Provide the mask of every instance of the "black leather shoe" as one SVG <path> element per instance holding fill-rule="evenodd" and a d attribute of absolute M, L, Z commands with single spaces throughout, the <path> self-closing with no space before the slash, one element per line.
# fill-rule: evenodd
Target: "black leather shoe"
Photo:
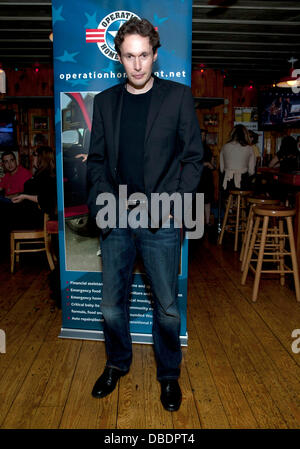
<path fill-rule="evenodd" d="M 103 398 L 113 392 L 120 377 L 126 375 L 129 371 L 122 371 L 115 368 L 110 367 L 106 367 L 102 375 L 98 379 L 95 384 L 92 391 L 92 396 L 96 398 Z"/>
<path fill-rule="evenodd" d="M 161 396 L 160 398 L 163 406 L 166 410 L 171 411 L 177 411 L 179 408 L 181 404 L 182 396 L 180 387 L 177 380 L 163 380 L 165 381 L 161 381 Z"/>

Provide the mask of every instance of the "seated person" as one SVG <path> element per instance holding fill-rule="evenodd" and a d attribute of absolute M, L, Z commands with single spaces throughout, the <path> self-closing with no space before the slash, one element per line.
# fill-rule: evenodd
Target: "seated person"
<path fill-rule="evenodd" d="M 299 155 L 299 151 L 297 147 L 297 143 L 295 139 L 291 136 L 285 136 L 282 140 L 280 148 L 276 155 L 273 158 L 269 164 L 269 168 L 280 168 L 280 172 L 289 172 L 294 171 L 298 169 Z"/>
<path fill-rule="evenodd" d="M 49 147 L 44 146 L 37 149 L 38 159 L 38 169 L 34 176 L 25 182 L 24 187 L 24 192 L 12 198 L 10 202 L 0 202 L 0 213 L 2 218 L 0 222 L 0 234 L 7 243 L 9 240 L 9 232 L 14 229 L 26 229 L 43 228 L 44 213 L 48 213 L 51 219 L 56 219 L 56 203 L 57 205 L 56 190 L 55 163 L 53 150 Z"/>
<path fill-rule="evenodd" d="M 0 179 L 0 192 L 3 193 L 6 197 L 10 197 L 17 194 L 23 192 L 24 188 L 24 183 L 32 177 L 31 172 L 20 165 L 18 167 L 15 155 L 13 151 L 6 151 L 2 154 L 1 158 L 5 173 L 4 177 Z"/>

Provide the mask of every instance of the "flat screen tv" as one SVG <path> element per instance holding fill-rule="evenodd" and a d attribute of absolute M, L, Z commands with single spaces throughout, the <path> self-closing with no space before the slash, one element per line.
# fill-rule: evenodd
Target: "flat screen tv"
<path fill-rule="evenodd" d="M 258 107 L 259 121 L 259 130 L 280 129 L 287 127 L 300 128 L 300 94 L 293 93 L 292 89 L 286 88 L 277 88 L 261 91 L 259 95 Z"/>
<path fill-rule="evenodd" d="M 5 110 L 0 110 L 0 150 L 10 149 L 16 145 L 15 132 L 15 128 L 14 113 L 13 111 Z"/>

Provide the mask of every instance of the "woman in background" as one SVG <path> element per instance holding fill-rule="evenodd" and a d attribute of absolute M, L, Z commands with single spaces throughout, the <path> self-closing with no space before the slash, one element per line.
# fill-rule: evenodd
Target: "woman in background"
<path fill-rule="evenodd" d="M 56 188 L 55 165 L 54 153 L 51 147 L 41 146 L 36 150 L 37 156 L 37 170 L 33 177 L 24 184 L 24 192 L 12 199 L 12 202 L 15 207 L 16 214 L 14 223 L 15 229 L 27 227 L 29 226 L 29 228 L 43 226 L 43 217 L 45 212 L 52 216 L 56 214 Z M 22 215 L 26 212 L 26 216 Z"/>
<path fill-rule="evenodd" d="M 253 176 L 255 172 L 256 158 L 251 145 L 251 140 L 247 128 L 242 125 L 236 125 L 231 132 L 230 140 L 222 148 L 220 154 L 220 169 L 221 173 L 224 173 L 223 185 L 223 189 L 228 191 L 231 189 L 249 189 L 249 176 Z"/>

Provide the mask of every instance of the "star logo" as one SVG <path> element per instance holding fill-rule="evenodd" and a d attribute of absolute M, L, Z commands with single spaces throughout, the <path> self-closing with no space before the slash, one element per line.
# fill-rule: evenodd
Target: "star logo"
<path fill-rule="evenodd" d="M 73 53 L 69 53 L 69 52 L 65 50 L 63 55 L 62 56 L 58 56 L 54 59 L 57 59 L 62 62 L 74 62 L 75 64 L 76 60 L 74 59 L 79 53 L 77 52 Z"/>
<path fill-rule="evenodd" d="M 86 28 L 95 28 L 93 27 L 97 26 L 98 20 L 97 22 L 96 15 L 97 14 L 96 12 L 92 15 L 87 14 L 89 13 L 84 13 L 86 18 L 87 18 L 87 23 L 85 25 Z"/>
<path fill-rule="evenodd" d="M 114 11 L 102 19 L 99 24 L 97 29 L 86 29 L 86 43 L 97 43 L 97 45 L 102 54 L 108 58 L 114 61 L 118 61 L 117 53 L 115 50 L 114 39 L 120 27 L 127 21 L 133 17 L 138 17 L 135 13 L 128 11 Z"/>
<path fill-rule="evenodd" d="M 154 14 L 154 22 L 153 20 L 154 25 L 158 25 L 157 26 L 161 24 L 167 20 L 168 20 L 168 17 L 160 18 L 156 15 L 158 14 Z"/>
<path fill-rule="evenodd" d="M 70 83 L 72 86 L 73 87 L 80 85 L 88 86 L 87 85 L 89 80 L 87 79 L 82 79 L 78 80 L 70 80 Z"/>
<path fill-rule="evenodd" d="M 62 10 L 63 6 L 58 7 L 57 9 L 53 7 L 52 14 L 53 26 L 56 22 L 61 21 L 65 21 L 65 20 L 62 15 Z"/>

